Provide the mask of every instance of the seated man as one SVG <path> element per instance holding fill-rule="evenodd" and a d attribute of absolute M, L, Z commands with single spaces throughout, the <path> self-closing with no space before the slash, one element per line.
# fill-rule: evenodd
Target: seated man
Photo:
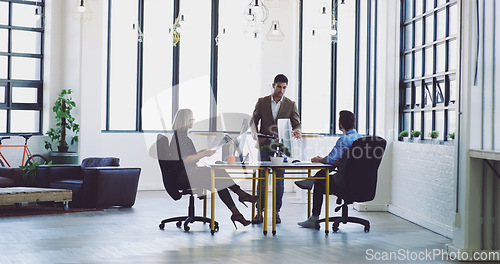
<path fill-rule="evenodd" d="M 353 143 L 355 141 L 361 137 L 354 128 L 355 122 L 355 117 L 353 113 L 349 111 L 344 110 L 339 113 L 339 129 L 344 133 L 337 141 L 330 153 L 324 158 L 317 156 L 312 158 L 310 162 L 317 163 L 332 164 L 333 169 L 340 167 L 339 171 L 332 176 L 330 176 L 330 190 L 332 190 L 345 187 L 345 182 L 342 167 L 342 163 L 341 158 L 344 153 Z M 316 228 L 316 221 L 318 221 L 323 201 L 323 194 L 325 194 L 325 180 L 321 179 L 307 179 L 294 182 L 299 188 L 311 190 L 314 185 L 312 215 L 306 220 L 297 224 L 307 228 Z M 324 177 L 324 171 L 320 170 L 314 177 Z"/>

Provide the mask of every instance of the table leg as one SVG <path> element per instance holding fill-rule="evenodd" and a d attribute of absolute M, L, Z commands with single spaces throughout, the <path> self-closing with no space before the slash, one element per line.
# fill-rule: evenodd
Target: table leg
<path fill-rule="evenodd" d="M 272 192 L 272 234 L 275 235 L 276 233 L 276 171 L 277 170 L 273 169 L 272 176 L 272 185 L 273 189 Z"/>
<path fill-rule="evenodd" d="M 255 196 L 256 180 L 256 176 L 257 174 L 255 169 L 253 170 L 252 179 L 252 195 Z M 252 203 L 251 217 L 252 223 L 255 223 L 255 207 Z M 259 218 L 258 220 L 260 220 Z"/>
<path fill-rule="evenodd" d="M 267 207 L 268 201 L 268 182 L 269 172 L 267 168 L 264 168 L 265 172 L 265 178 L 264 180 L 265 188 L 264 194 L 261 194 L 261 197 L 264 196 L 264 209 L 263 230 L 264 235 L 267 235 L 267 211 L 268 205 Z"/>
<path fill-rule="evenodd" d="M 204 189 L 203 192 L 203 194 L 205 198 L 203 200 L 203 217 L 206 217 L 207 203 L 208 198 L 207 195 L 206 189 Z"/>
<path fill-rule="evenodd" d="M 213 235 L 215 231 L 215 219 L 214 221 L 215 211 L 215 172 L 213 168 L 211 170 L 211 224 L 210 226 L 211 230 L 211 234 Z"/>
<path fill-rule="evenodd" d="M 311 210 L 312 212 L 311 205 L 311 190 L 308 190 L 308 202 L 307 213 L 307 217 L 308 219 L 311 215 Z M 311 176 L 311 169 L 308 169 L 308 178 L 312 177 Z"/>
<path fill-rule="evenodd" d="M 326 195 L 325 202 L 325 234 L 328 235 L 329 231 L 329 179 L 330 181 L 329 173 L 329 169 L 327 168 L 325 168 L 325 173 L 326 177 L 325 182 L 326 183 L 325 190 L 325 197 Z"/>

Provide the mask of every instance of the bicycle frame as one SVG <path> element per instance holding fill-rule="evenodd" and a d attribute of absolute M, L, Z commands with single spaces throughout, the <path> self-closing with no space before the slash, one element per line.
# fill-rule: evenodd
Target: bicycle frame
<path fill-rule="evenodd" d="M 22 165 L 26 164 L 25 163 L 25 160 L 29 159 L 32 155 L 26 143 L 23 145 L 5 145 L 0 143 L 0 158 L 5 162 L 8 167 L 12 167 L 11 166 L 1 151 L 1 148 L 6 147 L 21 147 L 24 149 L 23 152 Z"/>

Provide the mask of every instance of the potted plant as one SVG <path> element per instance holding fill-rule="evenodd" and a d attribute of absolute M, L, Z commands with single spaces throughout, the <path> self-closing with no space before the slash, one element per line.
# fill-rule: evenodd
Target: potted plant
<path fill-rule="evenodd" d="M 420 142 L 420 139 L 421 131 L 419 131 L 413 130 L 411 133 L 412 138 L 414 142 Z"/>
<path fill-rule="evenodd" d="M 74 132 L 74 136 L 71 137 L 70 144 L 71 145 L 78 141 L 78 133 L 80 129 L 79 125 L 75 122 L 75 118 L 71 114 L 72 109 L 77 106 L 76 105 L 71 96 L 72 92 L 71 89 L 66 90 L 62 90 L 54 104 L 52 109 L 55 114 L 56 124 L 56 128 L 50 128 L 47 134 L 50 140 L 45 142 L 45 148 L 51 151 L 53 147 L 52 144 L 57 141 L 57 148 L 59 152 L 68 152 L 69 146 L 66 140 L 67 131 L 71 131 Z"/>
<path fill-rule="evenodd" d="M 437 139 L 439 135 L 439 132 L 434 130 L 430 132 L 429 135 L 431 138 L 433 144 L 437 144 L 438 143 L 438 139 Z"/>
<path fill-rule="evenodd" d="M 451 133 L 449 133 L 448 136 L 449 139 L 454 140 L 455 138 L 455 133 L 453 132 Z"/>
<path fill-rule="evenodd" d="M 36 171 L 37 167 L 42 164 L 40 164 L 35 160 L 31 160 L 25 165 L 20 167 L 23 171 L 23 185 L 30 187 L 32 186 L 36 186 Z M 51 165 L 53 161 L 49 161 L 46 165 Z"/>
<path fill-rule="evenodd" d="M 291 154 L 289 150 L 283 143 L 279 142 L 271 142 L 270 144 L 262 147 L 261 149 L 273 153 L 273 155 L 271 158 L 271 162 L 276 165 L 281 165 L 284 161 L 284 157 L 282 156 L 291 156 Z"/>
<path fill-rule="evenodd" d="M 407 130 L 403 130 L 405 131 L 401 131 L 398 135 L 398 137 L 400 141 L 404 141 L 407 142 L 408 140 L 408 138 L 409 134 Z"/>

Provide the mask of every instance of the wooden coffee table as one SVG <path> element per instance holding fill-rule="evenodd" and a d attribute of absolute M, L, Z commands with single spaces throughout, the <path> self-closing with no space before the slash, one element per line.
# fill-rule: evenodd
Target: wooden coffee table
<path fill-rule="evenodd" d="M 19 206 L 23 203 L 36 202 L 63 202 L 63 208 L 66 212 L 69 208 L 69 203 L 72 199 L 72 191 L 64 189 L 37 188 L 34 187 L 12 187 L 8 188 L 0 188 L 0 205 L 13 205 Z"/>

